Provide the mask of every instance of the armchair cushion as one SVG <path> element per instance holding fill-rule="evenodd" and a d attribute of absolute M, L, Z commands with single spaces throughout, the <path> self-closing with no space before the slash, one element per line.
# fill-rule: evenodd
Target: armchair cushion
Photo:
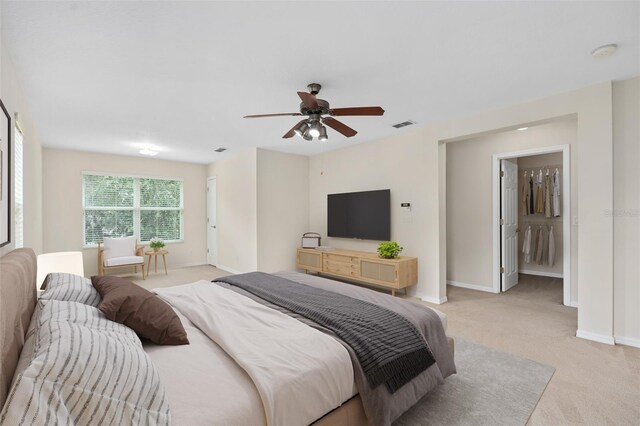
<path fill-rule="evenodd" d="M 115 257 L 104 260 L 104 266 L 109 267 L 129 265 L 136 265 L 144 263 L 144 256 L 123 256 L 121 257 Z"/>
<path fill-rule="evenodd" d="M 118 238 L 104 238 L 103 242 L 104 246 L 103 259 L 105 259 L 105 266 L 108 266 L 106 260 L 113 258 L 132 256 L 136 256 L 136 244 L 137 240 L 135 236 L 130 237 Z"/>

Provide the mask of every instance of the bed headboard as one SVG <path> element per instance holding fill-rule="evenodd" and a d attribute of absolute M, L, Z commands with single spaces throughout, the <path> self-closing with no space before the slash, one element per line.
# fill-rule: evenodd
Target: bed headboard
<path fill-rule="evenodd" d="M 17 249 L 0 258 L 0 406 L 0 410 L 3 406 L 16 369 L 20 354 L 24 344 L 25 338 L 36 303 L 36 273 L 37 265 L 35 253 L 32 249 Z"/>

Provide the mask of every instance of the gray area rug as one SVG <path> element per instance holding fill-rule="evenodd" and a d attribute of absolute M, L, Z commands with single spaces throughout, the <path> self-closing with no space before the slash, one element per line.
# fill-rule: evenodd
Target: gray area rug
<path fill-rule="evenodd" d="M 413 425 L 525 425 L 532 413 L 554 372 L 554 368 L 510 354 L 457 338 L 455 338 L 455 358 L 458 373 L 447 378 L 444 384 L 426 396 L 395 422 L 393 426 Z"/>

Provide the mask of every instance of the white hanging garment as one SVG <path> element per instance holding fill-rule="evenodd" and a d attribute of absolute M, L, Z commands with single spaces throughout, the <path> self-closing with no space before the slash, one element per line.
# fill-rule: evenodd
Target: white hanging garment
<path fill-rule="evenodd" d="M 555 262 L 555 239 L 553 227 L 552 225 L 550 228 L 548 239 L 548 262 L 549 266 L 553 266 Z"/>
<path fill-rule="evenodd" d="M 524 254 L 524 259 L 525 263 L 530 263 L 531 261 L 531 226 L 528 226 L 527 230 L 525 232 L 524 237 L 524 241 L 522 251 Z"/>
<path fill-rule="evenodd" d="M 561 215 L 560 210 L 560 174 L 558 169 L 556 168 L 553 174 L 552 187 L 552 212 L 554 217 L 558 217 Z"/>

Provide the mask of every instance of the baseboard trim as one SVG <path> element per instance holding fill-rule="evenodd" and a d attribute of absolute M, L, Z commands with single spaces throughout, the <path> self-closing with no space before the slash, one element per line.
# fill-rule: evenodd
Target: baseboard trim
<path fill-rule="evenodd" d="M 572 300 L 569 305 L 571 307 L 578 308 L 578 302 L 573 300 Z"/>
<path fill-rule="evenodd" d="M 614 345 L 615 341 L 613 336 L 606 335 L 589 332 L 581 330 L 577 330 L 576 337 L 580 338 L 610 345 Z"/>
<path fill-rule="evenodd" d="M 527 270 L 519 270 L 518 272 L 522 274 L 541 276 L 556 278 L 564 278 L 564 275 L 560 273 L 547 272 L 543 271 Z"/>
<path fill-rule="evenodd" d="M 449 281 L 448 279 L 447 284 L 452 286 L 464 288 L 474 290 L 488 292 L 492 293 L 496 293 L 498 292 L 494 291 L 493 287 L 489 287 L 471 284 L 454 281 Z"/>
<path fill-rule="evenodd" d="M 443 304 L 447 302 L 447 298 L 446 296 L 439 298 L 423 295 L 417 295 L 416 293 L 415 297 L 417 297 L 423 301 L 434 304 Z"/>
<path fill-rule="evenodd" d="M 640 348 L 640 339 L 636 338 L 632 338 L 621 336 L 614 336 L 615 343 L 618 344 L 630 346 L 638 348 Z"/>
<path fill-rule="evenodd" d="M 243 272 L 226 266 L 220 265 L 215 265 L 216 268 L 233 274 L 241 274 L 245 272 Z"/>

